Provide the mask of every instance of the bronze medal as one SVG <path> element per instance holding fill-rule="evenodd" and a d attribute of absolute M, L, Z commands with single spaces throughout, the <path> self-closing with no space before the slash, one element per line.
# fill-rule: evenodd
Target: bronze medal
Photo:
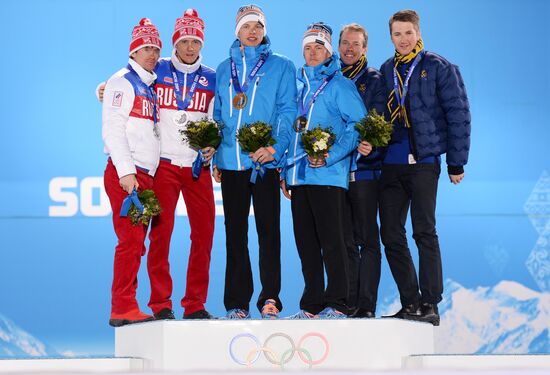
<path fill-rule="evenodd" d="M 233 104 L 234 108 L 241 110 L 242 109 L 246 106 L 247 102 L 247 95 L 241 92 L 236 94 L 233 99 Z"/>
<path fill-rule="evenodd" d="M 306 129 L 307 125 L 307 118 L 304 116 L 299 116 L 295 121 L 293 125 L 294 130 L 298 133 L 300 133 L 304 131 Z"/>

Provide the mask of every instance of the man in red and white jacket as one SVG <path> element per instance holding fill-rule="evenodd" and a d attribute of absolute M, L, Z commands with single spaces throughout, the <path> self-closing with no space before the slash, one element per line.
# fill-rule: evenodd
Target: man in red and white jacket
<path fill-rule="evenodd" d="M 157 77 L 153 70 L 157 63 L 162 45 L 157 28 L 145 17 L 132 31 L 128 65 L 113 75 L 107 82 L 104 95 L 102 121 L 102 135 L 106 153 L 110 156 L 104 174 L 104 183 L 113 213 L 113 223 L 118 242 L 115 249 L 110 326 L 120 326 L 154 319 L 140 311 L 136 298 L 137 278 L 141 257 L 145 252 L 144 242 L 147 230 L 146 224 L 133 226 L 129 218 L 121 217 L 119 213 L 124 199 L 135 189 L 143 190 L 152 188 L 154 175 L 159 162 L 160 142 L 158 129 L 156 96 L 153 89 L 153 84 Z"/>
<path fill-rule="evenodd" d="M 201 64 L 202 58 L 200 53 L 204 42 L 204 23 L 195 9 L 187 9 L 182 17 L 176 20 L 172 41 L 174 48 L 171 58 L 162 58 L 155 69 L 158 76 L 155 88 L 159 98 L 160 110 L 161 149 L 159 168 L 154 180 L 154 189 L 163 210 L 161 214 L 153 219 L 150 235 L 150 247 L 148 257 L 148 269 L 151 285 L 151 295 L 149 306 L 157 319 L 174 319 L 171 297 L 172 291 L 172 280 L 170 275 L 169 256 L 170 244 L 174 223 L 176 205 L 181 191 L 185 202 L 191 230 L 191 245 L 187 271 L 186 293 L 180 303 L 184 309 L 183 319 L 209 319 L 213 318 L 205 309 L 209 279 L 210 258 L 214 233 L 215 207 L 212 180 L 207 166 L 195 179 L 192 174 L 192 165 L 197 155 L 197 150 L 192 149 L 182 138 L 179 130 L 184 129 L 187 121 L 196 121 L 206 118 L 212 118 L 214 93 L 216 81 L 214 70 Z M 202 150 L 206 162 L 210 161 L 215 151 L 212 147 Z"/>
<path fill-rule="evenodd" d="M 182 140 L 180 130 L 185 128 L 186 121 L 197 121 L 204 118 L 212 118 L 216 79 L 215 70 L 201 64 L 202 58 L 200 53 L 204 42 L 204 23 L 195 9 L 187 9 L 182 17 L 177 19 L 172 40 L 174 48 L 171 58 L 164 58 L 158 61 L 155 70 L 157 77 L 155 88 L 159 104 L 161 148 L 160 162 L 154 181 L 153 189 L 159 201 L 162 211 L 160 215 L 153 218 L 150 236 L 150 245 L 147 264 L 151 285 L 151 294 L 149 305 L 156 319 L 174 319 L 171 297 L 173 288 L 170 273 L 169 256 L 170 244 L 174 223 L 176 206 L 181 191 L 185 202 L 191 230 L 191 246 L 187 274 L 186 292 L 181 302 L 184 312 L 183 319 L 209 319 L 213 318 L 204 308 L 208 291 L 210 258 L 214 233 L 215 207 L 212 182 L 209 172 L 205 171 L 196 178 L 192 177 L 192 165 L 198 153 Z M 205 163 L 209 162 L 215 152 L 213 148 L 202 149 Z M 97 92 L 100 101 L 104 97 L 101 83 Z"/>

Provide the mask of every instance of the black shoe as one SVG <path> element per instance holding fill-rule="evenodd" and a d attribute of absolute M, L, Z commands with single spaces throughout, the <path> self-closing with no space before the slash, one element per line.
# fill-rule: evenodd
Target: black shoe
<path fill-rule="evenodd" d="M 437 304 L 423 303 L 422 303 L 420 307 L 421 312 L 421 316 L 416 319 L 416 320 L 433 324 L 435 326 L 439 326 L 440 322 L 440 316 L 438 312 L 438 309 Z"/>
<path fill-rule="evenodd" d="M 172 310 L 168 308 L 165 308 L 155 314 L 154 315 L 155 320 L 174 320 L 175 318 L 174 314 Z"/>
<path fill-rule="evenodd" d="M 184 314 L 183 317 L 184 320 L 191 319 L 199 319 L 203 320 L 212 319 L 218 319 L 210 314 L 210 313 L 203 309 L 187 315 Z"/>
<path fill-rule="evenodd" d="M 358 308 L 350 315 L 348 316 L 351 318 L 375 318 L 375 314 L 373 311 L 362 308 Z"/>
<path fill-rule="evenodd" d="M 404 306 L 398 311 L 398 312 L 392 315 L 386 316 L 382 316 L 382 318 L 393 318 L 409 320 L 414 320 L 418 321 L 418 319 L 421 315 L 422 313 L 420 308 L 418 304 L 412 304 Z"/>

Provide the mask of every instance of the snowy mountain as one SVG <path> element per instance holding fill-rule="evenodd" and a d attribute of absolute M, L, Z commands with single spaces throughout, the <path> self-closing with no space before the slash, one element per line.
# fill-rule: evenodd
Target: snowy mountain
<path fill-rule="evenodd" d="M 502 281 L 493 287 L 478 287 L 474 289 L 468 289 L 453 281 L 447 280 L 445 284 L 445 291 L 444 298 L 439 306 L 441 317 L 441 326 L 435 330 L 436 353 L 491 353 L 498 354 L 502 353 L 511 354 L 544 353 L 550 352 L 550 294 L 537 292 L 527 288 L 518 283 L 510 281 Z"/>
<path fill-rule="evenodd" d="M 0 314 L 0 358 L 23 358 L 46 357 L 59 357 L 60 355 L 54 349 L 43 343 L 25 331 L 20 328 L 12 321 Z"/>

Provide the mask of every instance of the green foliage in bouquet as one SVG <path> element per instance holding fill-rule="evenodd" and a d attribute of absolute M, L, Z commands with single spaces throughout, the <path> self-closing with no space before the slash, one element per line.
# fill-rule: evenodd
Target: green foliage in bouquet
<path fill-rule="evenodd" d="M 180 132 L 183 136 L 183 140 L 187 142 L 193 149 L 199 150 L 208 147 L 217 148 L 221 141 L 221 137 L 217 123 L 209 120 L 205 118 L 198 121 L 189 121 L 186 125 L 185 129 L 180 130 Z"/>
<path fill-rule="evenodd" d="M 251 124 L 246 124 L 238 130 L 236 137 L 241 147 L 244 152 L 252 153 L 256 151 L 260 148 L 270 146 L 276 143 L 275 139 L 272 136 L 272 127 L 264 122 L 259 121 Z"/>
<path fill-rule="evenodd" d="M 317 158 L 325 157 L 331 147 L 334 143 L 336 139 L 336 135 L 332 131 L 331 127 L 326 128 L 322 128 L 318 125 L 311 129 L 307 130 L 303 132 L 301 137 L 305 152 L 309 156 Z"/>
<path fill-rule="evenodd" d="M 387 146 L 390 140 L 393 129 L 392 123 L 386 121 L 383 115 L 377 113 L 376 109 L 372 109 L 367 116 L 360 120 L 355 126 L 355 127 L 358 132 L 361 141 L 366 141 L 375 147 L 382 147 Z"/>
<path fill-rule="evenodd" d="M 138 194 L 139 199 L 144 208 L 143 213 L 140 214 L 139 210 L 133 203 L 128 212 L 128 216 L 129 216 L 133 225 L 137 225 L 142 224 L 148 225 L 152 217 L 159 215 L 161 211 L 162 211 L 158 200 L 153 190 L 148 189 L 143 191 Z"/>

